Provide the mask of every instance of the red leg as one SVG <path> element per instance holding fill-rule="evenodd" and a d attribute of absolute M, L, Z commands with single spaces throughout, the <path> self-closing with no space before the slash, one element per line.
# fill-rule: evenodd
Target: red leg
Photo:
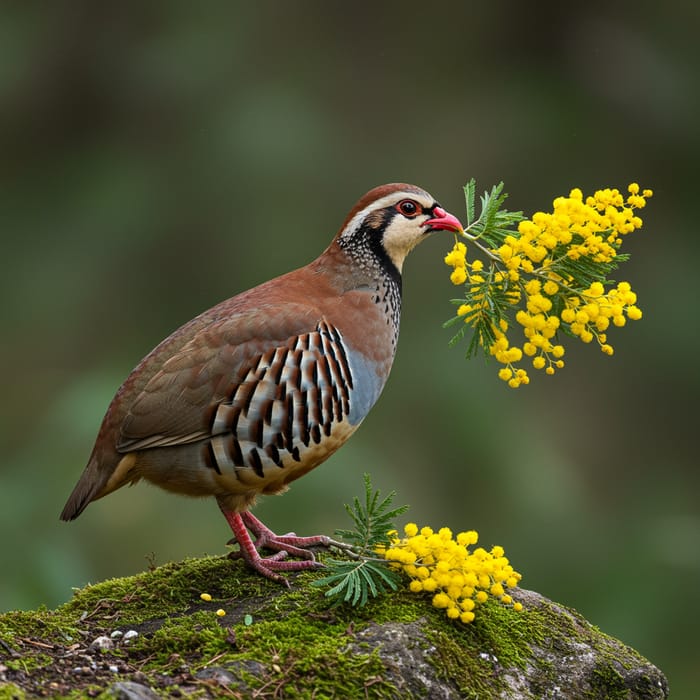
<path fill-rule="evenodd" d="M 239 513 L 226 510 L 219 504 L 222 511 L 233 532 L 234 536 L 240 548 L 240 555 L 250 567 L 266 577 L 289 586 L 289 582 L 275 571 L 294 571 L 320 567 L 312 552 L 303 548 L 316 545 L 327 545 L 331 543 L 330 537 L 322 536 L 301 538 L 293 534 L 278 536 L 247 511 Z M 263 558 L 257 550 L 263 547 L 277 551 L 275 555 Z M 284 561 L 287 554 L 297 557 L 301 557 L 303 561 Z M 251 538 L 248 529 L 256 538 L 255 543 Z"/>

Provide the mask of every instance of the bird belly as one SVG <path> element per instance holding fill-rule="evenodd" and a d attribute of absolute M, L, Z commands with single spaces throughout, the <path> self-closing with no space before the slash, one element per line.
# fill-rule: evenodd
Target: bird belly
<path fill-rule="evenodd" d="M 252 462 L 252 466 L 223 465 L 219 467 L 219 472 L 214 471 L 214 481 L 220 487 L 231 493 L 253 490 L 257 493 L 270 494 L 279 493 L 285 490 L 288 484 L 307 473 L 330 457 L 352 434 L 358 426 L 352 425 L 347 420 L 333 425 L 328 436 L 323 436 L 319 442 L 315 442 L 311 439 L 308 445 L 296 440 L 290 450 L 278 451 L 273 460 L 268 450 L 260 449 L 258 445 L 244 442 L 240 446 L 244 455 L 248 456 L 247 462 Z M 223 443 L 226 436 L 220 436 Z"/>
<path fill-rule="evenodd" d="M 273 494 L 283 492 L 289 483 L 302 476 L 326 460 L 351 436 L 358 426 L 343 420 L 332 425 L 328 435 L 321 434 L 318 443 L 311 436 L 308 445 L 296 439 L 288 448 L 281 449 L 272 444 L 267 446 L 236 439 L 232 434 L 222 434 L 205 441 L 186 445 L 149 449 L 135 453 L 135 466 L 131 473 L 169 491 L 197 497 L 206 496 L 231 497 L 231 502 L 247 506 L 260 494 Z"/>

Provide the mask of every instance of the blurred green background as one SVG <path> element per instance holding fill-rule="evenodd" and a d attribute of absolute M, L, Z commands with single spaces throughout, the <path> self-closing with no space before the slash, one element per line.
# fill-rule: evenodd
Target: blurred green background
<path fill-rule="evenodd" d="M 557 194 L 637 182 L 656 191 L 644 214 L 645 228 L 626 242 L 633 257 L 623 274 L 638 292 L 645 319 L 610 334 L 617 353 L 611 360 L 591 347 L 569 345 L 566 368 L 552 379 L 538 373 L 529 387 L 513 392 L 496 378 L 496 368 L 447 348 L 451 287 L 442 258 L 451 238 L 435 236 L 412 255 L 405 268 L 402 339 L 389 386 L 361 430 L 332 460 L 294 485 L 286 497 L 263 500 L 256 512 L 274 529 L 329 533 L 347 524 L 342 504 L 361 492 L 363 471 L 411 506 L 410 518 L 422 523 L 480 530 L 483 544 L 501 543 L 524 576 L 523 585 L 576 608 L 605 631 L 632 645 L 667 672 L 674 697 L 694 697 L 700 678 L 697 638 L 700 510 L 697 446 L 698 416 L 697 205 L 700 99 L 697 3 L 520 3 L 307 2 L 98 4 L 86 2 L 4 5 L 0 19 L 0 166 L 2 430 L 0 610 L 56 604 L 70 598 L 71 588 L 186 556 L 223 553 L 230 533 L 213 502 L 184 500 L 143 484 L 93 504 L 75 524 L 60 524 L 57 515 L 88 457 L 104 411 L 118 386 L 139 359 L 174 328 L 220 300 L 311 260 L 325 247 L 357 198 L 374 185 L 396 180 L 419 183 L 456 215 L 463 216 L 462 185 L 473 176 L 483 188 L 504 179 L 512 209 L 546 209 Z"/>

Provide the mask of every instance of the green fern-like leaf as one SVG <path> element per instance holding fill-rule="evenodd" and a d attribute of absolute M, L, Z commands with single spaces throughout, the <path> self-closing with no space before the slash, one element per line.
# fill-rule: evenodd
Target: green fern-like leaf
<path fill-rule="evenodd" d="M 346 505 L 346 510 L 354 525 L 354 529 L 344 529 L 336 530 L 336 534 L 351 546 L 346 552 L 348 559 L 330 559 L 324 562 L 329 574 L 313 583 L 317 586 L 331 586 L 324 594 L 336 604 L 347 603 L 353 606 L 363 606 L 370 599 L 388 590 L 396 590 L 400 579 L 400 574 L 392 569 L 388 563 L 377 555 L 377 547 L 389 545 L 389 532 L 394 529 L 393 519 L 407 511 L 407 506 L 392 507 L 394 492 L 381 499 L 380 492 L 373 489 L 369 475 L 364 474 L 365 494 L 364 503 L 355 496 L 352 505 Z"/>
<path fill-rule="evenodd" d="M 470 227 L 474 221 L 475 209 L 475 201 L 476 181 L 473 177 L 464 187 L 464 191 L 466 203 L 467 226 Z"/>
<path fill-rule="evenodd" d="M 380 501 L 380 492 L 373 490 L 369 474 L 364 474 L 365 495 L 364 506 L 358 497 L 354 497 L 352 506 L 346 504 L 345 508 L 355 525 L 355 530 L 337 530 L 336 535 L 358 548 L 360 552 L 365 554 L 373 552 L 375 545 L 387 542 L 387 532 L 393 528 L 393 520 L 408 510 L 407 506 L 390 508 L 396 493 L 392 491 Z"/>
<path fill-rule="evenodd" d="M 326 597 L 332 599 L 334 604 L 348 603 L 353 606 L 363 607 L 368 601 L 370 597 L 375 597 L 388 590 L 396 590 L 400 581 L 400 574 L 390 569 L 384 560 L 359 559 L 354 561 L 332 559 L 325 562 L 332 573 L 314 582 L 315 586 L 332 586 L 325 593 Z"/>

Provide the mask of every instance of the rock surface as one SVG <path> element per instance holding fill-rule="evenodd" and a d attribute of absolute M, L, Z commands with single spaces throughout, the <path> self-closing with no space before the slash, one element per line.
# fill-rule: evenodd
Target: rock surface
<path fill-rule="evenodd" d="M 576 612 L 527 590 L 517 590 L 514 596 L 525 608 L 519 613 L 494 602 L 480 607 L 475 621 L 468 625 L 450 623 L 429 601 L 405 592 L 387 595 L 360 609 L 329 608 L 321 590 L 310 585 L 319 574 L 295 575 L 290 591 L 261 579 L 223 558 L 209 558 L 166 565 L 138 576 L 110 581 L 78 591 L 72 601 L 54 611 L 17 612 L 0 615 L 0 699 L 43 696 L 64 697 L 71 693 L 134 700 L 188 695 L 196 691 L 198 697 L 299 697 L 567 699 L 614 698 L 660 700 L 668 697 L 667 681 L 661 671 L 629 647 L 599 631 Z M 198 595 L 207 590 L 213 601 L 205 603 Z"/>

